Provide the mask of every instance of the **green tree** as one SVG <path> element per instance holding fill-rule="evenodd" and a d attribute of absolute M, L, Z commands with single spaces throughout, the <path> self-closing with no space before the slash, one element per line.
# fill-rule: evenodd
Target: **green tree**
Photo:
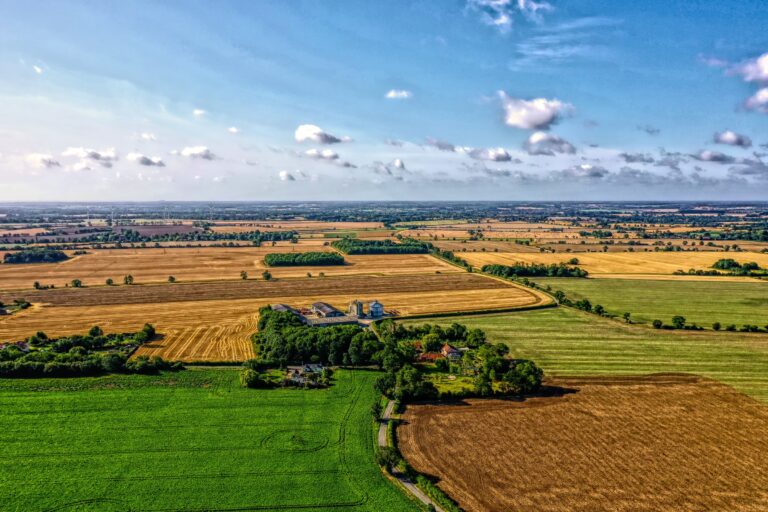
<path fill-rule="evenodd" d="M 132 285 L 134 282 L 134 278 L 131 274 L 124 276 L 123 281 L 124 284 L 127 285 Z"/>
<path fill-rule="evenodd" d="M 169 276 L 168 278 L 168 282 L 170 283 L 174 283 L 176 282 L 176 278 L 173 276 Z"/>
<path fill-rule="evenodd" d="M 435 352 L 439 351 L 443 343 L 439 335 L 435 333 L 430 333 L 422 337 L 421 341 L 424 352 Z"/>
<path fill-rule="evenodd" d="M 680 315 L 677 315 L 672 317 L 672 324 L 675 329 L 683 329 L 686 324 L 686 318 Z"/>
<path fill-rule="evenodd" d="M 104 335 L 103 330 L 98 326 L 94 326 L 89 330 L 88 335 L 92 337 L 99 337 Z"/>
<path fill-rule="evenodd" d="M 663 322 L 661 320 L 657 319 L 656 319 L 654 320 L 653 320 L 652 324 L 654 328 L 659 329 L 663 326 Z"/>
<path fill-rule="evenodd" d="M 720 322 L 714 322 L 712 325 L 712 329 L 716 331 L 719 331 L 721 328 L 722 327 Z"/>
<path fill-rule="evenodd" d="M 626 323 L 631 323 L 631 314 L 630 312 L 626 312 L 623 314 L 623 318 Z"/>
<path fill-rule="evenodd" d="M 115 283 L 114 282 L 112 278 L 107 278 L 109 279 L 106 279 L 105 283 L 107 286 L 111 286 Z"/>
<path fill-rule="evenodd" d="M 83 285 L 81 280 L 79 279 L 73 279 L 71 282 L 71 286 L 75 288 L 81 288 Z"/>
<path fill-rule="evenodd" d="M 247 280 L 248 278 L 248 273 L 244 270 L 240 272 L 240 278 L 243 280 Z"/>
<path fill-rule="evenodd" d="M 272 279 L 272 275 L 269 271 L 265 270 L 262 274 L 262 276 L 265 281 L 269 281 Z"/>

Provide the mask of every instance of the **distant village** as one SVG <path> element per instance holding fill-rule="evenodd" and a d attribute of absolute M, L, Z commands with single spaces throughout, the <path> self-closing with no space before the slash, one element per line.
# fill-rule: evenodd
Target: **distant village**
<path fill-rule="evenodd" d="M 309 308 L 298 309 L 284 304 L 276 304 L 271 306 L 273 311 L 289 312 L 297 316 L 304 324 L 314 327 L 322 327 L 334 325 L 368 324 L 370 321 L 384 318 L 388 316 L 383 304 L 377 300 L 366 303 L 354 299 L 349 305 L 346 313 L 324 302 L 313 303 Z"/>

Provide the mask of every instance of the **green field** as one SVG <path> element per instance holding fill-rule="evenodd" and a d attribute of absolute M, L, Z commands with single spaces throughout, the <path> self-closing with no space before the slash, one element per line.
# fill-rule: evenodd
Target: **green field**
<path fill-rule="evenodd" d="M 665 372 L 686 372 L 714 378 L 732 386 L 768 404 L 768 335 L 701 331 L 663 331 L 641 326 L 631 326 L 567 308 L 560 307 L 526 312 L 441 318 L 405 322 L 410 324 L 433 323 L 448 325 L 454 322 L 485 330 L 490 341 L 507 343 L 511 348 L 510 356 L 532 359 L 543 368 L 548 375 L 635 375 Z"/>
<path fill-rule="evenodd" d="M 238 372 L 224 369 L 190 370 L 156 377 L 132 375 L 85 379 L 33 380 L 0 380 L 0 434 L 3 448 L 0 460 L 0 509 L 4 511 L 121 511 L 314 510 L 399 511 L 420 510 L 400 490 L 386 480 L 374 461 L 374 431 L 369 410 L 376 397 L 372 385 L 377 373 L 360 371 L 338 371 L 334 387 L 324 390 L 248 390 L 237 387 Z"/>
<path fill-rule="evenodd" d="M 657 318 L 669 324 L 673 315 L 683 315 L 687 321 L 710 328 L 713 322 L 719 322 L 724 326 L 735 323 L 739 327 L 746 323 L 764 327 L 768 324 L 768 282 L 738 282 L 716 281 L 604 279 L 534 278 L 535 282 L 543 286 L 550 285 L 553 290 L 562 290 L 571 299 L 588 298 L 593 305 L 600 303 L 612 314 L 619 315 L 629 311 L 635 321 L 648 323 Z"/>

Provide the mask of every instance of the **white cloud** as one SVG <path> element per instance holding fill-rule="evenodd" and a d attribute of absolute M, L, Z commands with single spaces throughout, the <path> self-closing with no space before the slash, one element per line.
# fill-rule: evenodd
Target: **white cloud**
<path fill-rule="evenodd" d="M 298 142 L 313 142 L 321 144 L 331 144 L 343 142 L 350 140 L 348 137 L 338 137 L 322 130 L 320 127 L 310 124 L 304 124 L 297 127 L 295 133 L 295 140 Z"/>
<path fill-rule="evenodd" d="M 530 100 L 526 100 L 509 97 L 503 90 L 498 92 L 505 114 L 505 124 L 518 128 L 532 130 L 545 130 L 560 120 L 563 115 L 570 113 L 573 109 L 572 105 L 556 99 L 537 98 Z"/>
<path fill-rule="evenodd" d="M 82 160 L 67 167 L 66 170 L 68 171 L 79 172 L 92 171 L 93 169 L 90 163 L 86 160 Z"/>
<path fill-rule="evenodd" d="M 575 148 L 572 144 L 558 136 L 540 131 L 531 134 L 523 146 L 530 155 L 540 155 L 553 156 L 557 153 L 562 154 L 571 154 L 575 153 Z"/>
<path fill-rule="evenodd" d="M 290 172 L 286 170 L 283 170 L 279 172 L 279 177 L 281 181 L 296 181 L 296 178 Z"/>
<path fill-rule="evenodd" d="M 406 167 L 404 163 L 402 159 L 397 158 L 393 161 L 392 165 L 397 169 L 404 170 L 406 169 Z"/>
<path fill-rule="evenodd" d="M 192 111 L 193 116 L 198 117 L 198 118 L 207 115 L 207 111 L 203 109 L 197 109 L 197 108 Z"/>
<path fill-rule="evenodd" d="M 726 131 L 714 133 L 713 140 L 716 143 L 742 147 L 747 148 L 751 147 L 752 143 L 751 139 L 747 136 L 736 133 L 730 130 L 724 130 Z"/>
<path fill-rule="evenodd" d="M 306 156 L 313 158 L 328 160 L 335 160 L 339 158 L 339 154 L 334 151 L 329 149 L 322 150 L 314 149 L 307 150 L 305 153 Z"/>
<path fill-rule="evenodd" d="M 44 70 L 42 67 L 35 65 L 32 66 L 32 67 L 36 74 L 40 75 L 43 74 Z"/>
<path fill-rule="evenodd" d="M 98 162 L 105 167 L 111 167 L 113 162 L 117 160 L 118 158 L 115 148 L 111 148 L 99 151 L 94 149 L 81 147 L 68 147 L 61 155 L 65 157 L 76 157 L 85 160 L 93 160 Z"/>
<path fill-rule="evenodd" d="M 763 113 L 768 113 L 768 87 L 760 89 L 752 96 L 746 100 L 745 104 L 745 108 L 755 111 Z"/>
<path fill-rule="evenodd" d="M 749 82 L 768 83 L 768 53 L 765 53 L 754 59 L 749 60 L 743 64 L 735 67 L 734 72 L 742 76 L 745 81 Z"/>
<path fill-rule="evenodd" d="M 476 11 L 480 12 L 480 20 L 485 24 L 495 28 L 502 34 L 507 34 L 511 31 L 514 21 L 513 17 L 517 14 L 521 14 L 531 21 L 541 21 L 541 13 L 554 11 L 553 6 L 545 1 L 525 0 L 467 0 L 467 8 Z"/>
<path fill-rule="evenodd" d="M 140 138 L 146 141 L 156 141 L 157 139 L 154 133 L 146 132 L 140 134 Z"/>
<path fill-rule="evenodd" d="M 136 152 L 132 152 L 125 156 L 127 160 L 136 162 L 140 165 L 147 166 L 163 167 L 166 165 L 160 157 L 150 157 Z"/>
<path fill-rule="evenodd" d="M 732 157 L 716 151 L 706 150 L 702 150 L 697 154 L 691 156 L 696 159 L 700 161 L 708 162 L 723 163 L 732 163 L 736 160 Z"/>
<path fill-rule="evenodd" d="M 184 148 L 178 153 L 182 156 L 195 159 L 214 160 L 216 157 L 207 146 L 193 146 Z"/>
<path fill-rule="evenodd" d="M 468 151 L 469 156 L 476 159 L 500 162 L 507 162 L 512 160 L 512 157 L 506 149 L 499 147 L 498 148 L 476 149 L 472 149 Z"/>
<path fill-rule="evenodd" d="M 533 0 L 517 0 L 518 9 L 524 14 L 533 18 L 538 18 L 540 13 L 553 11 L 554 7 L 546 1 L 542 1 L 538 2 Z"/>
<path fill-rule="evenodd" d="M 33 153 L 26 155 L 25 160 L 26 158 L 27 163 L 34 167 L 43 168 L 61 167 L 60 162 L 56 160 L 53 156 L 49 154 L 39 153 Z"/>
<path fill-rule="evenodd" d="M 240 132 L 239 128 L 232 126 L 227 129 L 228 132 L 232 134 L 237 134 Z"/>
<path fill-rule="evenodd" d="M 410 99 L 413 97 L 413 93 L 408 90 L 397 89 L 393 89 L 386 92 L 385 98 L 390 99 L 397 99 L 401 100 L 406 99 Z"/>

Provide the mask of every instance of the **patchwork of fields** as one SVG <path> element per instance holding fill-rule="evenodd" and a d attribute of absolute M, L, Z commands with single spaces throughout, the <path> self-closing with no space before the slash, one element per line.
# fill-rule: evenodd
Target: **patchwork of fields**
<path fill-rule="evenodd" d="M 0 467 L 0 509 L 11 512 L 59 511 L 157 511 L 292 510 L 413 511 L 420 510 L 384 478 L 374 461 L 374 433 L 369 409 L 376 397 L 372 382 L 378 375 L 368 372 L 338 371 L 335 385 L 325 391 L 239 389 L 235 370 L 190 370 L 160 377 L 114 376 L 92 379 L 0 381 L 0 435 L 4 449 Z"/>
<path fill-rule="evenodd" d="M 700 281 L 597 279 L 537 278 L 536 282 L 543 286 L 549 285 L 554 290 L 562 290 L 572 299 L 588 298 L 593 305 L 598 303 L 604 306 L 609 312 L 620 316 L 626 311 L 631 312 L 634 321 L 648 323 L 657 318 L 669 324 L 673 315 L 681 315 L 691 322 L 710 328 L 713 322 L 719 322 L 724 326 L 734 323 L 739 327 L 746 323 L 763 327 L 768 325 L 768 282 L 755 280 L 748 282 L 725 282 L 716 280 Z"/>
<path fill-rule="evenodd" d="M 550 512 L 724 510 L 760 511 L 768 509 L 768 408 L 724 385 L 694 377 L 669 375 L 640 378 L 594 378 L 549 380 L 548 384 L 564 389 L 564 396 L 534 398 L 523 401 L 468 400 L 459 405 L 409 405 L 398 433 L 400 450 L 417 470 L 439 477 L 439 487 L 446 491 L 468 511 L 505 510 L 533 510 Z"/>
<path fill-rule="evenodd" d="M 239 281 L 228 283 L 206 283 L 61 289 L 30 293 L 26 299 L 45 303 L 15 315 L 0 318 L 0 340 L 21 340 L 41 330 L 52 336 L 83 333 L 95 323 L 108 332 L 130 332 L 138 330 L 146 321 L 155 325 L 162 338 L 140 348 L 138 355 L 158 355 L 168 359 L 187 361 L 241 361 L 254 356 L 249 336 L 255 332 L 258 308 L 278 302 L 304 307 L 322 299 L 343 310 L 352 299 L 383 301 L 387 310 L 401 316 L 527 307 L 549 303 L 549 298 L 532 290 L 473 274 L 450 273 L 415 276 L 326 278 L 322 279 L 298 279 L 270 281 Z M 0 300 L 11 299 L 0 294 Z"/>
<path fill-rule="evenodd" d="M 454 322 L 485 330 L 491 342 L 503 342 L 509 346 L 511 357 L 533 359 L 550 376 L 576 376 L 643 375 L 655 373 L 684 372 L 704 376 L 732 386 L 768 405 L 768 335 L 718 332 L 659 331 L 644 327 L 628 325 L 566 308 L 553 308 L 527 312 L 453 317 L 429 321 L 446 326 Z M 423 323 L 413 319 L 405 323 Z"/>

